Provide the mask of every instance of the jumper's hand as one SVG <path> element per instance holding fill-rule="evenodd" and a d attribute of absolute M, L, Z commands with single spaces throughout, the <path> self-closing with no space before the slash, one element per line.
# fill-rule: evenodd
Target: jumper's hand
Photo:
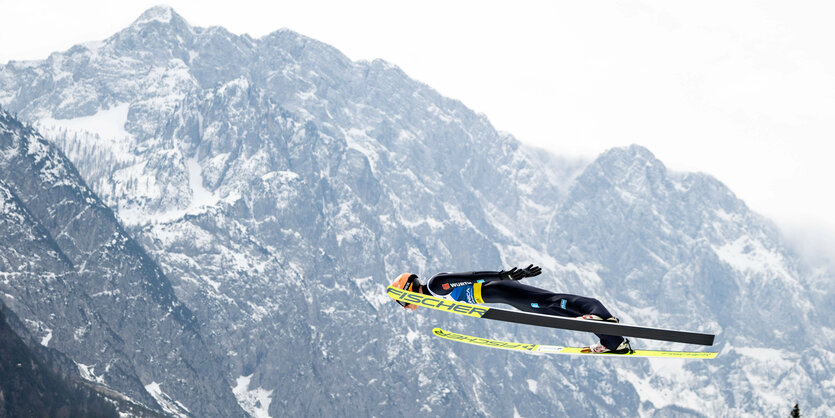
<path fill-rule="evenodd" d="M 527 267 L 523 269 L 519 269 L 515 267 L 507 271 L 502 270 L 499 274 L 500 280 L 520 280 L 526 277 L 532 277 L 541 274 L 541 268 L 532 264 Z"/>
<path fill-rule="evenodd" d="M 532 264 L 525 268 L 525 269 L 521 270 L 526 275 L 523 277 L 532 277 L 540 275 L 542 270 L 539 266 L 535 266 Z"/>

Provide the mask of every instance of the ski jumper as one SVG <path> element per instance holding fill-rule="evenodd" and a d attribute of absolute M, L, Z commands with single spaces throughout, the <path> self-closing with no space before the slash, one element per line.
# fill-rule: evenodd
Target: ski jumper
<path fill-rule="evenodd" d="M 508 304 L 522 311 L 565 317 L 578 317 L 588 314 L 593 314 L 605 319 L 613 316 L 599 300 L 572 294 L 556 293 L 520 283 L 514 280 L 501 280 L 499 272 L 487 271 L 451 273 L 440 273 L 430 278 L 425 286 L 433 296 L 468 303 L 497 303 Z M 600 334 L 596 334 L 604 346 L 614 351 L 624 339 L 623 337 Z"/>

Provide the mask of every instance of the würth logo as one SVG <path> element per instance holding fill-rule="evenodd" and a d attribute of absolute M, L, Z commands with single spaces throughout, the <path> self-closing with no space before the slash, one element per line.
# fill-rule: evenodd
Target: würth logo
<path fill-rule="evenodd" d="M 448 283 L 444 283 L 443 285 L 442 283 L 442 288 L 446 290 L 450 289 L 450 285 Z"/>

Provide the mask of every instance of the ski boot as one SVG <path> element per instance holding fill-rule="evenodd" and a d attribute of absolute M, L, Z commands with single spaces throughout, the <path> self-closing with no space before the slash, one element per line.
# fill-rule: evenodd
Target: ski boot
<path fill-rule="evenodd" d="M 623 354 L 630 354 L 635 351 L 632 349 L 628 339 L 624 338 L 617 348 L 613 350 L 606 347 L 599 343 L 592 344 L 591 346 L 583 348 L 580 352 L 587 353 L 600 353 Z"/>
<path fill-rule="evenodd" d="M 597 315 L 593 314 L 587 314 L 576 318 L 579 319 L 594 320 L 603 321 L 604 321 L 604 319 L 601 317 Z M 615 323 L 619 323 L 619 319 L 615 316 L 605 319 L 605 321 L 614 322 Z"/>

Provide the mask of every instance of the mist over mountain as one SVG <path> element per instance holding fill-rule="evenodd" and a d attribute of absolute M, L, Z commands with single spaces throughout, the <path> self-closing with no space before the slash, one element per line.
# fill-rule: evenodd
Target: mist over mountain
<path fill-rule="evenodd" d="M 0 213 L 11 226 L 0 237 L 0 298 L 37 335 L 87 369 L 94 379 L 164 413 L 201 416 L 326 414 L 460 416 L 614 415 L 769 416 L 798 402 L 807 413 L 825 415 L 833 398 L 832 305 L 831 274 L 815 269 L 793 252 L 772 223 L 753 212 L 722 183 L 704 174 L 671 172 L 647 149 L 637 145 L 607 151 L 591 162 L 573 161 L 525 146 L 458 102 L 444 97 L 383 60 L 353 62 L 334 48 L 285 29 L 257 39 L 218 28 L 195 28 L 170 8 L 156 6 L 111 38 L 54 53 L 44 60 L 0 66 L 0 105 L 37 127 L 38 132 L 4 116 L 0 183 L 9 196 Z M 483 337 L 566 345 L 588 345 L 594 336 L 452 317 L 439 312 L 406 312 L 388 299 L 383 290 L 399 273 L 411 271 L 426 279 L 436 272 L 497 269 L 528 263 L 543 265 L 544 274 L 529 284 L 599 298 L 626 323 L 717 333 L 718 359 L 710 361 L 538 357 L 449 343 L 430 336 L 433 325 Z M 635 340 L 635 347 L 682 349 L 682 345 Z"/>

